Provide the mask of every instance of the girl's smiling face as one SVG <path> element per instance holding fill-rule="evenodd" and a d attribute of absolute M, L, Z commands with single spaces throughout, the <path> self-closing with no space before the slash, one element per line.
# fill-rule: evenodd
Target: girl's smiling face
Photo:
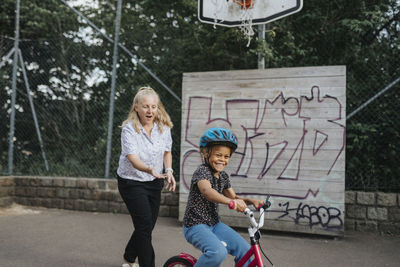
<path fill-rule="evenodd" d="M 208 159 L 209 163 L 213 169 L 217 171 L 217 173 L 222 171 L 227 165 L 230 159 L 231 155 L 231 150 L 229 147 L 222 145 L 216 145 L 211 148 L 211 151 Z"/>

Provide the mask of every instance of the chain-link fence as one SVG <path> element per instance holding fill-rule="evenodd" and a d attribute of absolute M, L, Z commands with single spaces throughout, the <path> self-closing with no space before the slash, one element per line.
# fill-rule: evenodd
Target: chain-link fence
<path fill-rule="evenodd" d="M 399 52 L 398 48 L 394 47 L 395 41 L 385 49 L 380 49 L 378 60 L 371 60 L 369 47 L 373 45 L 370 40 L 364 40 L 363 46 L 361 61 L 347 62 L 347 83 L 346 160 L 346 187 L 359 190 L 400 192 L 400 167 L 397 163 L 400 153 L 400 105 L 400 96 L 399 92 L 400 86 L 400 62 L 396 59 Z M 375 42 L 379 42 L 378 38 Z"/>
<path fill-rule="evenodd" d="M 113 45 L 100 39 L 90 45 L 78 43 L 69 38 L 55 40 L 35 41 L 21 41 L 19 45 L 27 72 L 27 78 L 34 104 L 34 111 L 30 106 L 24 79 L 20 67 L 18 72 L 14 146 L 14 164 L 13 173 L 17 175 L 42 175 L 104 177 L 109 113 L 112 55 Z M 152 86 L 160 95 L 161 99 L 175 126 L 172 133 L 175 141 L 173 148 L 173 158 L 179 159 L 180 113 L 180 102 L 171 95 L 142 68 L 138 66 L 136 61 L 120 51 L 118 66 L 118 74 L 115 99 L 111 168 L 110 173 L 114 176 L 120 150 L 120 130 L 119 126 L 128 115 L 136 89 L 142 86 Z M 0 171 L 2 175 L 7 175 L 9 123 L 11 87 L 12 56 L 0 71 L 1 101 L 1 117 L 2 125 L 0 135 L 1 158 Z M 13 40 L 5 39 L 0 54 L 5 55 L 12 49 Z M 44 141 L 41 149 L 33 117 L 37 116 L 41 136 Z M 45 160 L 48 161 L 49 171 L 46 170 Z M 179 164 L 176 159 L 174 164 Z"/>
<path fill-rule="evenodd" d="M 358 81 L 375 80 L 374 86 L 365 87 L 360 91 L 350 85 L 352 85 L 349 80 L 347 89 L 348 101 L 347 113 L 352 116 L 347 120 L 346 171 L 346 187 L 354 189 L 376 191 L 374 190 L 400 192 L 400 167 L 398 163 L 400 152 L 400 96 L 399 92 L 400 84 L 400 64 L 396 64 L 397 71 L 385 76 L 385 70 L 368 65 L 369 71 L 363 71 L 357 76 Z M 360 92 L 351 98 L 353 91 Z M 357 111 L 356 108 L 363 107 L 362 104 L 368 104 Z"/>
<path fill-rule="evenodd" d="M 92 33 L 89 39 L 84 36 L 64 35 L 57 39 L 37 40 L 21 40 L 19 45 L 26 69 L 30 91 L 26 91 L 26 84 L 20 65 L 18 69 L 14 147 L 14 162 L 13 175 L 39 175 L 104 177 L 110 96 L 113 49 L 113 44 L 109 42 L 100 34 L 93 33 L 93 29 L 84 24 L 82 32 Z M 400 76 L 400 61 L 396 60 L 399 47 L 389 47 L 381 52 L 380 57 L 389 58 L 384 65 L 378 60 L 372 62 L 368 57 L 370 40 L 359 53 L 365 53 L 361 61 L 344 61 L 337 57 L 333 61 L 331 56 L 319 56 L 315 62 L 299 62 L 298 66 L 311 65 L 330 65 L 339 64 L 347 66 L 347 115 L 370 99 L 374 99 L 371 103 L 347 120 L 346 169 L 346 189 L 395 191 L 400 191 L 400 166 L 397 162 L 400 153 L 400 122 L 399 91 L 400 83 L 396 83 L 376 99 L 372 98 Z M 179 170 L 181 103 L 174 97 L 140 65 L 136 60 L 119 48 L 118 73 L 116 88 L 110 174 L 115 173 L 120 152 L 120 125 L 129 112 L 136 89 L 142 86 L 150 86 L 156 89 L 173 121 L 173 147 L 174 169 Z M 0 175 L 8 175 L 8 157 L 10 122 L 12 57 L 4 61 L 5 56 L 12 50 L 14 40 L 0 36 L 0 62 L 4 63 L 0 69 L 0 117 L 1 121 L 0 134 Z M 180 78 L 182 73 L 158 64 L 160 59 L 156 57 L 149 57 L 152 46 L 147 48 L 146 56 L 134 53 L 161 81 L 168 85 L 179 97 L 181 90 Z M 33 115 L 38 117 L 38 124 L 43 142 L 41 146 Z M 32 96 L 35 110 L 30 106 L 28 94 Z M 45 170 L 47 159 L 49 170 Z"/>

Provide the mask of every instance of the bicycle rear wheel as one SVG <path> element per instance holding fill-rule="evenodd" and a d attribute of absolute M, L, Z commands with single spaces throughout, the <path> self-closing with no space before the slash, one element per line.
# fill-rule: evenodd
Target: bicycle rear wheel
<path fill-rule="evenodd" d="M 163 267 L 180 267 L 178 266 L 187 267 L 193 267 L 193 265 L 187 260 L 178 256 L 174 256 L 170 258 L 169 258 L 165 263 Z"/>

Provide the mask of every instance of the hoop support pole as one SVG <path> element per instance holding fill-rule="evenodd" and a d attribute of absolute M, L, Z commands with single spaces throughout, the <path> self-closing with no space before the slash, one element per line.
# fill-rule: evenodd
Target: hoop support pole
<path fill-rule="evenodd" d="M 12 83 L 11 108 L 10 121 L 9 147 L 8 154 L 8 175 L 12 175 L 13 171 L 13 167 L 14 145 L 15 123 L 15 115 L 16 93 L 17 95 L 16 84 L 18 59 L 19 35 L 19 31 L 20 23 L 19 25 L 20 4 L 20 0 L 16 0 L 16 6 L 15 29 L 14 52 L 13 62 Z"/>

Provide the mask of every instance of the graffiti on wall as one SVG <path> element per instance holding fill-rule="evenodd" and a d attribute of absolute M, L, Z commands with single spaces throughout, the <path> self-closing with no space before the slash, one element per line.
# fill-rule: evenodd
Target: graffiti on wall
<path fill-rule="evenodd" d="M 269 194 L 276 198 L 289 200 L 284 204 L 276 205 L 272 211 L 280 215 L 275 218 L 290 218 L 296 223 L 307 221 L 309 225 L 320 225 L 326 228 L 343 226 L 342 219 L 343 215 L 338 208 L 319 206 L 311 206 L 298 201 L 316 197 L 322 192 L 321 187 L 327 180 L 339 178 L 335 166 L 338 170 L 343 169 L 338 160 L 344 154 L 345 142 L 345 129 L 343 108 L 339 98 L 326 94 L 321 96 L 321 89 L 317 86 L 313 86 L 307 94 L 296 96 L 288 96 L 282 91 L 276 91 L 275 95 L 266 99 L 228 99 L 220 104 L 215 104 L 217 97 L 209 96 L 189 96 L 186 101 L 186 107 L 184 128 L 183 151 L 181 165 L 181 180 L 185 188 L 189 191 L 191 175 L 202 159 L 198 150 L 198 144 L 200 136 L 207 128 L 219 126 L 231 129 L 238 138 L 239 146 L 229 165 L 229 173 L 233 179 L 252 179 L 252 183 L 263 185 L 267 182 L 279 184 L 273 192 L 260 192 L 254 189 L 244 189 L 238 193 L 244 195 L 256 195 L 260 196 Z M 296 200 L 296 207 L 290 208 L 290 200 Z M 293 187 L 297 190 L 285 190 Z"/>
<path fill-rule="evenodd" d="M 269 218 L 277 220 L 282 219 L 287 219 L 294 222 L 296 224 L 300 224 L 307 225 L 311 228 L 314 226 L 321 226 L 321 227 L 329 230 L 342 229 L 343 225 L 343 215 L 340 209 L 335 207 L 315 206 L 306 204 L 301 202 L 297 203 L 292 208 L 290 201 L 285 202 L 280 202 L 276 208 L 270 209 L 265 212 L 273 215 Z"/>

